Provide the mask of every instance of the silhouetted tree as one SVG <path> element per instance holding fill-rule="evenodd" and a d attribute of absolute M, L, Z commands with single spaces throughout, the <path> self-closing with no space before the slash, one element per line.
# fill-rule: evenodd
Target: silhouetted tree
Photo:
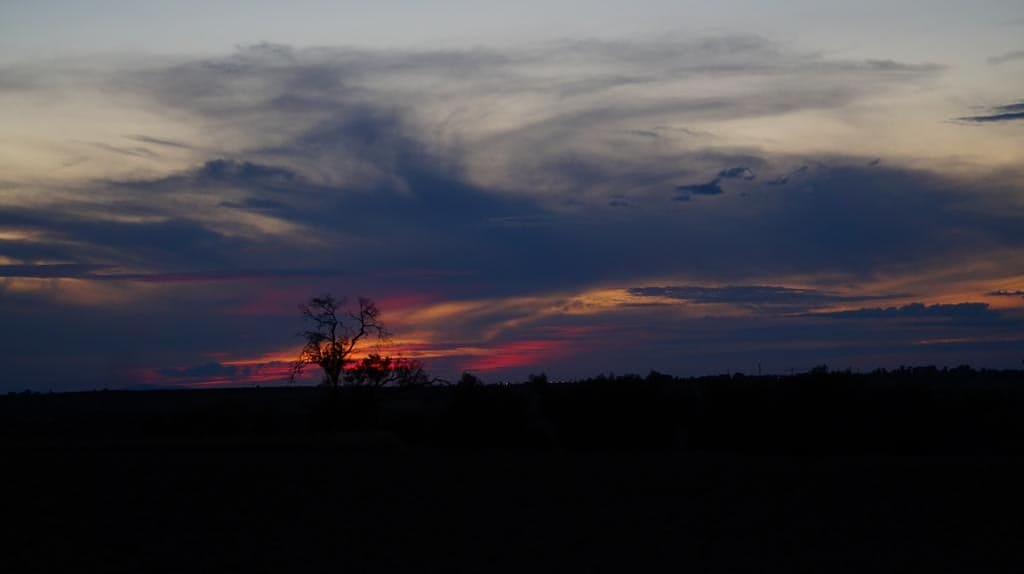
<path fill-rule="evenodd" d="M 364 354 L 364 346 L 372 339 L 379 345 L 388 339 L 389 333 L 379 318 L 380 312 L 373 300 L 365 298 L 358 299 L 358 310 L 345 309 L 345 301 L 328 294 L 322 297 L 313 298 L 299 306 L 302 315 L 312 328 L 302 333 L 306 342 L 298 358 L 292 365 L 291 376 L 292 380 L 303 372 L 308 365 L 318 365 L 323 371 L 323 384 L 337 389 L 340 381 L 352 386 L 377 387 L 393 384 L 400 386 L 420 386 L 432 384 L 433 380 L 426 372 L 421 361 L 382 354 L 378 351 L 368 353 L 359 360 L 355 356 Z"/>
<path fill-rule="evenodd" d="M 291 375 L 292 380 L 301 374 L 308 365 L 317 365 L 323 370 L 323 384 L 336 389 L 349 363 L 353 362 L 352 356 L 361 345 L 374 338 L 379 341 L 387 338 L 388 332 L 379 319 L 380 312 L 375 303 L 367 298 L 358 298 L 358 310 L 345 309 L 345 301 L 327 294 L 322 297 L 314 297 L 299 307 L 303 317 L 312 327 L 302 333 L 305 343 L 298 359 L 292 364 Z"/>

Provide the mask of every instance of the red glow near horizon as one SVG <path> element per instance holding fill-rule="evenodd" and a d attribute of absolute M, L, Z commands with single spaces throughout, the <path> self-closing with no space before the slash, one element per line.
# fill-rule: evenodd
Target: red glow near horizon
<path fill-rule="evenodd" d="M 291 364 L 277 361 L 260 364 L 250 364 L 232 370 L 230 364 L 223 364 L 226 372 L 222 374 L 198 375 L 188 374 L 187 369 L 182 369 L 180 375 L 161 369 L 145 369 L 134 372 L 132 376 L 144 386 L 163 387 L 178 387 L 189 388 L 245 386 L 273 383 L 284 383 L 288 381 L 291 373 Z"/>
<path fill-rule="evenodd" d="M 465 370 L 483 372 L 536 365 L 562 358 L 572 353 L 572 342 L 565 340 L 525 340 L 505 343 L 491 349 L 488 355 L 475 358 L 463 364 Z"/>
<path fill-rule="evenodd" d="M 508 342 L 491 347 L 455 347 L 447 348 L 430 345 L 412 344 L 401 350 L 395 349 L 394 356 L 414 359 L 418 356 L 433 357 L 441 363 L 462 370 L 477 372 L 492 372 L 508 369 L 537 366 L 542 368 L 572 354 L 577 350 L 574 341 L 561 339 L 537 339 Z M 256 359 L 242 361 L 216 360 L 210 363 L 212 373 L 203 373 L 203 366 L 196 366 L 165 369 L 147 369 L 135 373 L 134 377 L 144 385 L 156 387 L 171 386 L 201 388 L 216 387 L 249 386 L 264 384 L 284 384 L 288 382 L 291 372 L 291 363 L 268 355 L 266 362 Z M 313 382 L 319 375 L 319 370 L 312 364 L 301 378 L 303 383 Z M 427 371 L 431 370 L 431 361 L 427 359 Z"/>
<path fill-rule="evenodd" d="M 289 382 L 291 371 L 290 365 L 274 365 L 255 366 L 252 371 L 240 377 L 234 377 L 214 378 L 190 383 L 186 386 L 195 387 L 245 386 L 273 383 L 277 384 Z M 308 378 L 304 374 L 302 379 Z"/>

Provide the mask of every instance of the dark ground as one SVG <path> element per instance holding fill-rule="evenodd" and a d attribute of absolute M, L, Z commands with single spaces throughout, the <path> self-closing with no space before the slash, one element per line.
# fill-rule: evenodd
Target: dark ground
<path fill-rule="evenodd" d="M 866 376 L 820 373 L 787 379 L 722 378 L 682 381 L 663 377 L 599 379 L 573 385 L 546 384 L 329 393 L 322 389 L 254 389 L 230 391 L 108 392 L 0 397 L 0 453 L 3 457 L 1 515 L 7 528 L 0 565 L 2 572 L 170 572 L 395 571 L 496 572 L 550 571 L 883 572 L 1019 572 L 1024 564 L 1024 475 L 1021 373 L 923 372 Z"/>

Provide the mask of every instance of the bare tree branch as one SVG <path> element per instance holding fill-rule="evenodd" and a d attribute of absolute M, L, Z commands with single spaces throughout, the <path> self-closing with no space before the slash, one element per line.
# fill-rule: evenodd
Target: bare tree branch
<path fill-rule="evenodd" d="M 302 317 L 314 327 L 302 333 L 305 343 L 297 359 L 291 366 L 291 381 L 302 374 L 308 365 L 318 365 L 323 372 L 323 384 L 336 388 L 342 379 L 350 384 L 380 387 L 390 384 L 428 384 L 429 380 L 419 362 L 406 359 L 397 359 L 372 352 L 358 362 L 352 358 L 370 338 L 376 338 L 378 345 L 390 339 L 390 334 L 380 319 L 380 310 L 370 298 L 358 298 L 358 309 L 344 310 L 345 299 L 336 299 L 328 293 L 299 306 Z"/>

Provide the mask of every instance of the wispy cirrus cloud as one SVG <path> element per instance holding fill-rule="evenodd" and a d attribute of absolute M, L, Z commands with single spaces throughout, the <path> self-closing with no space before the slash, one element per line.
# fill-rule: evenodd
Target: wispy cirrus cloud
<path fill-rule="evenodd" d="M 999 65 L 1017 61 L 1024 60 L 1024 50 L 1015 50 L 988 58 L 988 63 L 992 65 Z"/>
<path fill-rule="evenodd" d="M 983 114 L 958 118 L 961 121 L 975 123 L 989 123 L 1004 122 L 1024 120 L 1024 102 L 1009 104 L 991 107 L 988 113 Z"/>
<path fill-rule="evenodd" d="M 110 126 L 111 140 L 81 136 L 74 153 L 97 154 L 132 168 L 53 184 L 45 174 L 18 177 L 0 190 L 0 308 L 13 332 L 33 334 L 54 320 L 68 325 L 57 341 L 98 363 L 116 361 L 114 349 L 167 380 L 246 380 L 264 375 L 221 357 L 279 356 L 298 327 L 292 312 L 301 299 L 327 290 L 395 302 L 395 323 L 444 369 L 476 368 L 516 374 L 554 362 L 583 375 L 600 368 L 704 372 L 760 347 L 784 349 L 795 363 L 818 352 L 877 361 L 886 338 L 865 323 L 799 315 L 864 304 L 905 305 L 874 283 L 948 266 L 949 261 L 999 261 L 1005 275 L 1023 264 L 1024 216 L 1013 174 L 973 179 L 870 155 L 793 152 L 773 146 L 771 131 L 752 137 L 736 135 L 763 121 L 782 130 L 797 116 L 847 122 L 885 96 L 928 86 L 944 73 L 942 66 L 881 60 L 842 60 L 796 51 L 751 35 L 675 41 L 570 41 L 506 50 L 390 51 L 257 45 L 207 59 L 178 58 L 111 67 L 61 80 L 168 120 L 161 129 L 132 125 Z M 56 88 L 43 68 L 0 76 L 0 89 L 40 98 Z M 0 357 L 40 361 L 46 354 L 19 340 L 0 353 Z M 889 337 L 908 348 L 927 335 L 914 325 Z M 944 285 L 906 295 L 942 299 Z M 109 296 L 71 297 L 71 290 L 109 292 Z"/>
<path fill-rule="evenodd" d="M 145 144 L 183 149 L 192 149 L 192 146 L 182 142 L 161 138 L 144 135 L 135 134 L 123 136 L 130 140 Z"/>

